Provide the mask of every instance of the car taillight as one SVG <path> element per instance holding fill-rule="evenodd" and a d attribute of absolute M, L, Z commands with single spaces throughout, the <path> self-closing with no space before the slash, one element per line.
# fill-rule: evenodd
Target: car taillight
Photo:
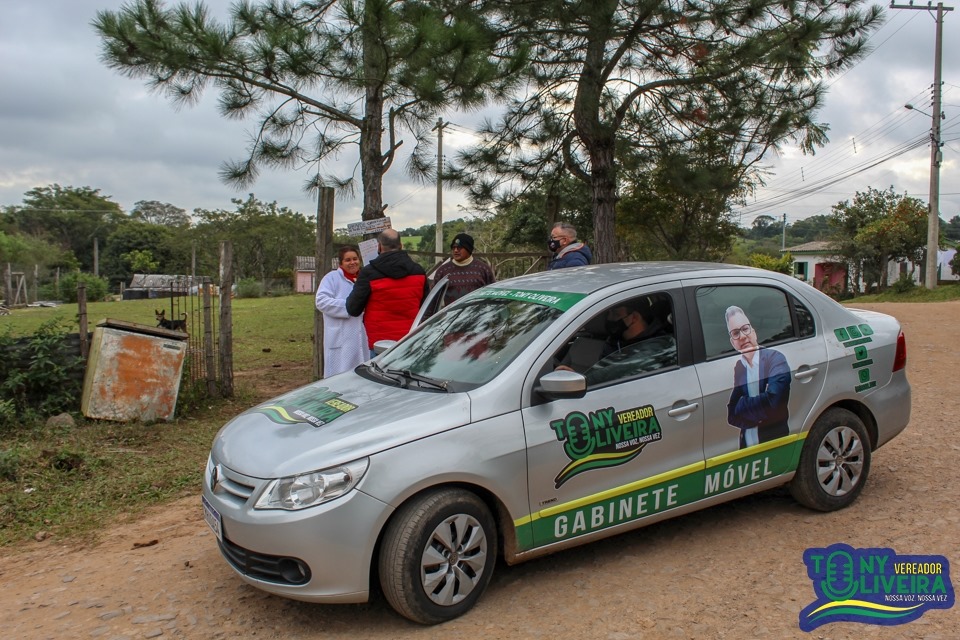
<path fill-rule="evenodd" d="M 907 357 L 905 338 L 904 334 L 901 330 L 898 336 L 895 356 L 892 370 L 895 372 L 905 368 Z"/>

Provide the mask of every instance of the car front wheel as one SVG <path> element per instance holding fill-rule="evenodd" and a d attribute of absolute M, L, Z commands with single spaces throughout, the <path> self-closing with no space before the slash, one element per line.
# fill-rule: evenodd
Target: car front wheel
<path fill-rule="evenodd" d="M 867 431 L 862 421 L 856 414 L 842 408 L 832 408 L 824 413 L 812 427 L 804 444 L 796 474 L 790 485 L 792 495 L 801 504 L 809 508 L 822 511 L 831 511 L 845 508 L 854 502 L 867 481 L 871 459 L 871 448 Z"/>
<path fill-rule="evenodd" d="M 400 614 L 421 624 L 435 624 L 458 617 L 470 609 L 480 597 L 491 578 L 497 554 L 497 535 L 495 522 L 486 504 L 474 494 L 460 489 L 445 489 L 413 500 L 401 507 L 394 516 L 385 532 L 379 557 L 379 572 L 382 589 L 390 605 Z"/>

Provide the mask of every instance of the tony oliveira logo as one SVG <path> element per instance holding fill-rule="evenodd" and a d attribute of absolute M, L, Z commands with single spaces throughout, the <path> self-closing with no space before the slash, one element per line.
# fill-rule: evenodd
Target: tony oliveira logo
<path fill-rule="evenodd" d="M 835 544 L 825 548 L 813 548 L 805 550 L 803 559 L 818 599 L 800 611 L 799 624 L 801 629 L 808 632 L 830 622 L 846 621 L 882 625 L 899 625 L 915 620 L 929 609 L 948 609 L 954 605 L 955 596 L 949 573 L 949 563 L 945 557 L 934 555 L 899 555 L 890 549 L 855 549 L 845 544 Z"/>
<path fill-rule="evenodd" d="M 564 418 L 549 422 L 558 441 L 564 442 L 564 452 L 571 461 L 555 478 L 555 488 L 559 487 L 572 477 L 592 469 L 607 468 L 627 463 L 637 457 L 648 444 L 662 439 L 661 429 L 652 405 L 650 404 L 622 411 L 610 407 L 586 413 L 579 411 L 571 411 Z"/>

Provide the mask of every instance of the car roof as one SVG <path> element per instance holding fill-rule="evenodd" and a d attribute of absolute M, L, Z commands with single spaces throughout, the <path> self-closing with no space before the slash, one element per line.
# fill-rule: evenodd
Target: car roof
<path fill-rule="evenodd" d="M 660 261 L 652 262 L 615 263 L 566 268 L 525 275 L 498 282 L 487 286 L 493 288 L 522 289 L 549 292 L 590 294 L 610 286 L 628 281 L 659 280 L 665 276 L 674 275 L 686 277 L 720 275 L 729 275 L 731 271 L 738 270 L 771 275 L 771 273 L 740 265 L 702 262 Z"/>

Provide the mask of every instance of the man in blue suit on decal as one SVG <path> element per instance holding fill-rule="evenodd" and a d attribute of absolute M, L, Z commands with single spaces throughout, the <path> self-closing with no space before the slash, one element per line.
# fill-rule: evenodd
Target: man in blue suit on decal
<path fill-rule="evenodd" d="M 725 311 L 726 324 L 732 345 L 741 355 L 734 368 L 734 386 L 728 405 L 728 423 L 740 429 L 740 448 L 745 448 L 789 435 L 789 411 L 788 407 L 791 378 L 791 370 L 784 355 L 777 350 L 759 347 L 756 332 L 742 309 L 732 305 Z"/>

